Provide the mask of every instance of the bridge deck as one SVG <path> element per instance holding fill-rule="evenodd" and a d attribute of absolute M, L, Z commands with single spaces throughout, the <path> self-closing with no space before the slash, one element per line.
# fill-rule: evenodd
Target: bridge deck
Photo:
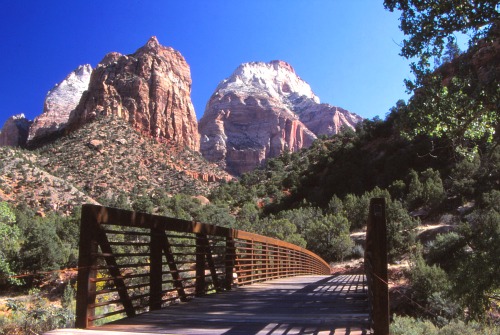
<path fill-rule="evenodd" d="M 229 334 L 233 335 L 264 334 L 270 335 L 285 334 L 369 334 L 369 321 L 365 277 L 361 275 L 341 275 L 339 276 L 305 276 L 280 279 L 242 287 L 229 291 L 197 298 L 187 303 L 182 303 L 159 310 L 85 330 L 58 330 L 47 333 L 53 335 L 79 334 L 83 335 L 156 334 Z"/>

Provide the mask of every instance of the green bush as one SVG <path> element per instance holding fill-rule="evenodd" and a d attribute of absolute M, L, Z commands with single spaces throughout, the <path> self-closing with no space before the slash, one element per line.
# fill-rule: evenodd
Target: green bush
<path fill-rule="evenodd" d="M 435 326 L 433 323 L 428 320 L 421 320 L 409 317 L 405 317 L 395 316 L 393 321 L 390 326 L 390 335 L 458 335 L 456 334 L 464 335 L 500 335 L 500 327 L 481 324 L 473 322 L 467 323 L 457 320 L 452 321 L 440 328 Z"/>
<path fill-rule="evenodd" d="M 411 217 L 400 201 L 395 200 L 393 201 L 388 201 L 386 213 L 387 225 L 387 238 L 388 256 L 391 261 L 408 252 L 415 243 L 416 235 L 415 228 L 419 225 L 419 220 Z"/>
<path fill-rule="evenodd" d="M 0 286 L 6 283 L 15 284 L 19 284 L 19 281 L 11 277 L 15 274 L 12 268 L 11 264 L 15 256 L 18 252 L 21 246 L 21 231 L 15 224 L 16 218 L 14 213 L 6 202 L 0 202 L 0 241 L 2 241 L 0 244 Z"/>
<path fill-rule="evenodd" d="M 395 316 L 393 321 L 390 326 L 390 334 L 393 335 L 437 335 L 438 331 L 437 327 L 431 322 L 427 320 L 419 320 L 414 318 L 408 317 L 401 317 Z"/>
<path fill-rule="evenodd" d="M 58 328 L 66 328 L 74 326 L 74 307 L 67 305 L 60 307 L 53 306 L 46 298 L 44 298 L 39 290 L 34 289 L 29 292 L 28 298 L 25 301 L 13 299 L 8 299 L 6 305 L 7 309 L 10 313 L 9 317 L 0 316 L 0 334 L 40 334 Z"/>
<path fill-rule="evenodd" d="M 440 326 L 447 324 L 451 320 L 460 315 L 461 309 L 457 302 L 451 298 L 452 284 L 444 270 L 435 265 L 427 265 L 421 254 L 417 250 L 417 254 L 412 257 L 412 261 L 410 267 L 410 272 L 411 294 L 412 300 L 416 302 L 422 309 L 417 313 L 431 318 L 434 323 Z"/>
<path fill-rule="evenodd" d="M 428 252 L 426 256 L 427 261 L 432 265 L 436 264 L 448 271 L 454 270 L 463 259 L 467 256 L 466 243 L 465 238 L 456 232 L 452 232 L 444 234 L 438 234 L 435 239 L 428 244 Z"/>
<path fill-rule="evenodd" d="M 338 214 L 336 215 L 327 215 L 317 219 L 310 223 L 304 234 L 307 241 L 307 248 L 321 256 L 327 261 L 343 261 L 346 257 L 351 255 L 354 244 L 349 234 L 349 221 L 343 216 Z"/>

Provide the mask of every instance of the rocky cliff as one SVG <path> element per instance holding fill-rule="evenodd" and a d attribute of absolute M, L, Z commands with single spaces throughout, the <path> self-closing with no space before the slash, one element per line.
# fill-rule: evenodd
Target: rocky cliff
<path fill-rule="evenodd" d="M 49 136 L 57 132 L 66 126 L 71 112 L 76 108 L 84 91 L 86 91 L 88 87 L 92 70 L 91 65 L 88 64 L 80 66 L 69 74 L 63 81 L 55 85 L 48 93 L 45 100 L 43 112 L 35 119 L 29 130 L 28 141 L 28 145 L 32 142 Z"/>
<path fill-rule="evenodd" d="M 200 150 L 205 158 L 220 165 L 236 175 L 252 170 L 268 158 L 276 157 L 286 150 L 296 151 L 309 146 L 319 134 L 336 134 L 343 126 L 352 127 L 362 118 L 343 109 L 321 103 L 308 84 L 299 77 L 288 63 L 281 61 L 272 61 L 268 63 L 260 62 L 245 63 L 239 66 L 231 76 L 220 83 L 208 102 L 203 116 L 199 123 L 201 142 Z"/>
<path fill-rule="evenodd" d="M 12 146 L 10 147 L 25 146 L 31 121 L 27 120 L 24 114 L 19 114 L 10 117 L 4 124 L 0 132 L 0 146 Z"/>
<path fill-rule="evenodd" d="M 90 81 L 88 89 L 83 95 L 79 104 L 70 117 L 68 129 L 73 130 L 81 126 L 99 115 L 112 115 L 124 119 L 131 124 L 134 128 L 157 138 L 195 150 L 199 150 L 199 138 L 196 117 L 190 96 L 191 88 L 191 79 L 189 66 L 179 52 L 171 48 L 160 45 L 156 37 L 152 37 L 147 43 L 133 54 L 127 56 L 114 52 L 106 55 L 93 72 Z"/>

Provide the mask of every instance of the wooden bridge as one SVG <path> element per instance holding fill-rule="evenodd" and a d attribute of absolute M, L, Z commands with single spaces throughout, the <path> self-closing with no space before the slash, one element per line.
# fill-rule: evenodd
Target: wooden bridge
<path fill-rule="evenodd" d="M 383 199 L 373 199 L 370 208 L 365 261 L 366 274 L 331 276 L 329 265 L 317 255 L 305 249 L 286 242 L 242 231 L 200 223 L 85 204 L 82 210 L 76 318 L 76 329 L 55 330 L 47 334 L 104 334 L 108 335 L 131 334 L 375 334 L 388 334 L 387 263 L 385 248 L 385 208 Z"/>

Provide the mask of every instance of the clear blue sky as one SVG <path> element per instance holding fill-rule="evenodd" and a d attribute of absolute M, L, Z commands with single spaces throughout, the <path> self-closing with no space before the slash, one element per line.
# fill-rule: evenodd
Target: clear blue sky
<path fill-rule="evenodd" d="M 13 114 L 24 113 L 30 120 L 41 113 L 46 93 L 79 65 L 88 63 L 95 67 L 105 54 L 112 51 L 129 54 L 145 44 L 151 35 L 156 35 L 161 43 L 179 50 L 190 65 L 193 83 L 192 98 L 198 118 L 202 116 L 207 101 L 219 82 L 231 74 L 238 65 L 244 62 L 281 59 L 291 64 L 301 78 L 308 82 L 321 101 L 350 110 L 366 118 L 372 118 L 378 114 L 382 119 L 399 98 L 407 99 L 403 81 L 410 76 L 408 62 L 399 55 L 399 45 L 403 38 L 398 26 L 399 13 L 385 11 L 382 0 L 201 0 L 116 1 L 106 0 L 34 1 L 3 1 L 0 13 L 1 63 L 0 98 L 0 126 Z"/>

